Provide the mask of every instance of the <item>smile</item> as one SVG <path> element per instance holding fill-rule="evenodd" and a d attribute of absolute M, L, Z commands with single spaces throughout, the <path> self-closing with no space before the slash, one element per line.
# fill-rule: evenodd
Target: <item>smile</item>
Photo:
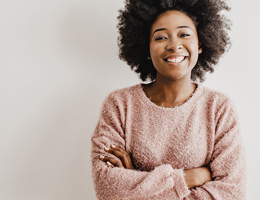
<path fill-rule="evenodd" d="M 179 63 L 183 61 L 188 57 L 186 56 L 175 56 L 173 57 L 174 56 L 166 58 L 163 60 L 170 63 Z"/>

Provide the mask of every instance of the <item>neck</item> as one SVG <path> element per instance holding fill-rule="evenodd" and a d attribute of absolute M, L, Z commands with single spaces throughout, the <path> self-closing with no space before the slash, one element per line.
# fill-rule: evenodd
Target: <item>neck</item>
<path fill-rule="evenodd" d="M 166 81 L 163 81 L 159 78 L 157 78 L 155 82 L 154 82 L 150 85 L 150 89 L 147 90 L 147 95 L 152 101 L 158 105 L 160 105 L 166 107 L 173 107 L 177 105 L 180 105 L 187 101 L 188 98 L 192 95 L 196 88 L 196 85 L 189 80 Z"/>

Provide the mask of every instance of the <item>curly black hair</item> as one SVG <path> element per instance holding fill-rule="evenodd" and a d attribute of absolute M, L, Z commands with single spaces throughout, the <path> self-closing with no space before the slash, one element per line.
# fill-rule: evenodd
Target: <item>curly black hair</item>
<path fill-rule="evenodd" d="M 160 14 L 169 10 L 175 10 L 183 12 L 191 18 L 196 26 L 200 43 L 203 50 L 199 57 L 197 62 L 192 71 L 191 78 L 194 81 L 204 82 L 206 72 L 214 73 L 214 66 L 218 63 L 219 59 L 229 48 L 231 44 L 228 32 L 230 30 L 231 24 L 230 20 L 221 11 L 229 11 L 230 8 L 225 1 L 221 0 L 126 0 L 124 9 L 120 10 L 118 18 L 119 22 L 117 26 L 119 33 L 118 41 L 119 51 L 119 58 L 127 62 L 128 65 L 140 76 L 141 80 L 145 81 L 149 80 L 154 82 L 157 72 L 152 63 L 152 62 L 146 58 L 150 55 L 149 50 L 150 30 L 153 23 Z"/>

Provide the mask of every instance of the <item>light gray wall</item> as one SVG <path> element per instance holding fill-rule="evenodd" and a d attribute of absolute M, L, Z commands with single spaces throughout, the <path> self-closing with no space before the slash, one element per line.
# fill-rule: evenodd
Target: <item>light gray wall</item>
<path fill-rule="evenodd" d="M 0 5 L 0 157 L 0 199 L 7 200 L 95 200 L 95 195 L 91 175 L 90 150 L 90 138 L 97 122 L 102 102 L 110 91 L 139 83 L 140 81 L 127 65 L 118 59 L 116 20 L 118 14 L 117 10 L 123 7 L 123 1 L 43 0 L 34 1 L 30 0 L 13 0 L 5 1 L 1 0 Z M 248 199 L 256 199 L 258 192 L 258 181 L 260 177 L 258 171 L 260 167 L 259 154 L 260 93 L 259 88 L 259 60 L 260 30 L 259 26 L 260 10 L 260 2 L 256 0 L 241 1 L 231 0 L 232 9 L 231 16 L 234 24 L 232 34 L 233 46 L 229 53 L 223 58 L 213 75 L 209 75 L 205 85 L 222 91 L 228 94 L 235 103 L 240 117 L 242 132 L 247 151 L 248 161 Z"/>

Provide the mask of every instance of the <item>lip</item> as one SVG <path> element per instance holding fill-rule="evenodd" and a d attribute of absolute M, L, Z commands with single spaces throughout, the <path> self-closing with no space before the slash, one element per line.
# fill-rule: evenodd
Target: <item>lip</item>
<path fill-rule="evenodd" d="M 169 55 L 166 57 L 162 59 L 168 64 L 171 65 L 178 65 L 184 62 L 188 59 L 188 56 L 179 54 L 173 54 Z M 169 62 L 166 60 L 171 59 L 175 59 L 179 57 L 184 57 L 184 59 L 180 62 Z"/>
<path fill-rule="evenodd" d="M 163 60 L 171 58 L 184 57 L 182 56 L 187 57 L 189 57 L 187 55 L 179 54 L 171 54 L 169 55 L 168 55 L 162 59 L 165 59 Z"/>

